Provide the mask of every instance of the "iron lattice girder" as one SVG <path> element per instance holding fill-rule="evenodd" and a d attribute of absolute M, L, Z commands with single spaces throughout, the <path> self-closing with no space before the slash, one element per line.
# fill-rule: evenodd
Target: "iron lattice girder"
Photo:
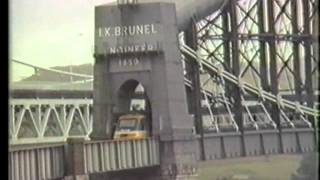
<path fill-rule="evenodd" d="M 68 137 L 79 136 L 86 138 L 88 137 L 92 130 L 92 100 L 84 99 L 11 99 L 9 109 L 10 113 L 9 118 L 10 142 L 11 144 L 22 143 L 48 142 L 53 141 L 55 142 L 60 141 L 65 141 Z M 48 134 L 50 130 L 52 134 Z"/>
<path fill-rule="evenodd" d="M 288 79 L 288 72 L 291 73 L 291 79 L 295 79 L 295 86 L 304 86 L 301 80 L 300 74 L 295 73 L 290 66 L 293 58 L 302 56 L 294 54 L 292 47 L 288 48 L 287 44 L 293 44 L 304 47 L 306 43 L 314 43 L 318 40 L 308 32 L 304 31 L 303 33 L 295 28 L 294 33 L 291 30 L 283 31 L 285 33 L 279 33 L 281 29 L 274 28 L 279 22 L 283 23 L 283 16 L 290 16 L 294 10 L 288 11 L 286 8 L 295 4 L 289 1 L 282 3 L 269 1 L 266 5 L 266 1 L 258 0 L 256 1 L 247 1 L 253 3 L 242 6 L 234 2 L 233 10 L 236 13 L 231 13 L 231 8 L 230 4 L 226 5 L 219 13 L 214 13 L 198 23 L 198 30 L 197 34 L 198 40 L 198 51 L 196 56 L 203 58 L 212 63 L 217 67 L 221 67 L 228 72 L 233 74 L 235 70 L 236 55 L 241 61 L 246 63 L 244 67 L 240 69 L 240 77 L 244 77 L 250 71 L 252 75 L 251 78 L 256 82 L 255 87 L 262 88 L 267 91 L 273 90 L 274 95 L 274 100 L 267 102 L 264 101 L 265 105 L 272 104 L 276 107 L 278 106 L 278 90 L 274 91 L 274 88 L 279 86 L 273 82 L 281 80 L 282 71 L 285 71 Z M 275 55 L 280 60 L 274 64 L 279 64 L 275 78 L 269 77 L 272 72 L 267 72 L 270 67 L 270 54 Z M 271 7 L 270 4 L 274 6 L 285 6 L 279 11 L 275 10 L 274 20 L 267 22 L 269 12 L 267 7 Z M 298 98 L 304 102 L 310 97 L 315 95 L 309 93 L 307 98 L 297 94 L 288 98 L 295 102 Z M 282 106 L 279 110 L 279 118 L 285 112 L 287 107 Z M 295 23 L 281 24 L 281 26 L 291 26 L 284 29 L 292 29 Z M 294 88 L 289 79 L 288 82 L 292 92 Z M 211 102 L 212 109 L 215 103 L 214 96 Z M 293 22 L 297 17 L 290 18 L 289 20 Z M 246 99 L 246 92 L 242 92 L 244 97 Z M 255 100 L 259 99 L 254 92 Z M 230 92 L 228 91 L 225 93 L 230 97 Z M 295 51 L 302 51 L 305 49 L 299 49 Z M 233 99 L 229 98 L 231 103 L 233 103 Z M 283 99 L 289 96 L 283 95 Z M 275 49 L 272 54 L 271 48 Z M 312 108 L 314 105 L 307 104 Z M 246 77 L 244 81 L 249 82 Z M 284 43 L 286 46 L 279 46 Z M 292 105 L 291 110 L 295 111 Z M 227 85 L 223 86 L 228 89 Z M 239 16 L 239 12 L 243 13 Z M 270 31 L 275 29 L 278 31 Z M 204 66 L 205 71 L 208 70 Z M 269 79 L 273 79 L 270 83 Z M 273 88 L 269 88 L 272 84 Z M 231 49 L 236 50 L 231 52 Z M 271 23 L 276 21 L 278 23 Z M 232 26 L 230 22 L 233 22 Z M 280 119 L 277 121 L 280 123 Z"/>
<path fill-rule="evenodd" d="M 318 37 L 308 34 L 274 34 L 266 32 L 265 33 L 261 33 L 257 34 L 258 33 L 247 34 L 241 33 L 237 33 L 236 37 L 231 37 L 224 35 L 220 34 L 214 35 L 209 35 L 207 34 L 199 37 L 199 40 L 204 43 L 207 40 L 252 40 L 269 42 L 270 41 L 280 41 L 299 42 L 306 42 L 313 43 L 318 42 L 319 35 Z"/>
<path fill-rule="evenodd" d="M 294 110 L 296 110 L 297 106 L 298 105 L 294 102 L 283 99 L 279 96 L 277 96 L 265 91 L 258 87 L 253 86 L 250 84 L 242 81 L 242 85 L 244 89 L 247 93 L 250 93 L 257 96 L 261 96 L 266 100 L 271 102 L 272 103 L 278 104 L 280 103 L 282 108 L 286 108 Z M 216 74 L 220 71 L 216 66 L 206 60 L 202 59 L 200 59 L 200 61 L 205 70 L 211 73 Z M 239 84 L 239 79 L 231 73 L 224 71 L 219 75 L 221 76 L 229 82 L 235 84 Z M 300 108 L 302 112 L 311 116 L 319 116 L 320 114 L 317 110 L 302 105 L 301 104 L 299 108 Z M 196 59 L 200 57 L 197 57 L 196 53 L 186 46 L 184 45 L 180 47 L 181 51 L 187 55 Z"/>
<path fill-rule="evenodd" d="M 200 41 L 202 45 L 201 48 L 205 50 L 208 55 L 207 58 L 211 61 L 219 59 L 219 62 L 224 68 L 227 72 L 231 72 L 233 68 L 229 68 L 231 64 L 229 59 L 228 61 L 226 56 L 230 56 L 229 51 L 232 47 L 230 41 L 236 41 L 241 44 L 243 40 L 250 41 L 259 41 L 260 43 L 254 51 L 255 54 L 258 54 L 258 51 L 261 51 L 262 44 L 269 46 L 269 42 L 276 42 L 280 41 L 289 42 L 296 42 L 302 45 L 315 42 L 315 36 L 309 34 L 307 30 L 302 34 L 301 33 L 291 34 L 279 34 L 271 33 L 267 31 L 271 27 L 266 27 L 260 28 L 259 33 L 251 33 L 253 32 L 243 33 L 239 32 L 239 30 L 234 30 L 233 36 L 230 36 L 230 32 L 236 27 L 230 25 L 230 23 L 225 21 L 230 20 L 230 11 L 227 6 L 221 12 L 216 14 L 212 19 L 212 17 L 205 21 L 207 24 L 202 24 L 198 31 L 198 41 Z M 261 5 L 262 0 L 258 0 L 260 1 L 255 1 L 255 4 L 248 9 L 246 9 L 253 13 L 253 6 L 260 7 L 259 12 L 263 11 L 267 15 L 265 7 Z M 243 22 L 243 24 L 246 24 L 244 19 L 248 18 L 252 20 L 252 19 L 256 19 L 256 15 L 251 13 L 247 13 L 242 19 L 238 19 L 238 22 Z M 248 64 L 245 68 L 244 72 L 255 67 L 251 65 L 253 58 L 249 59 L 244 58 L 244 60 L 248 62 Z M 251 56 L 246 50 L 246 47 L 243 52 L 237 53 L 244 57 L 256 57 L 256 55 Z M 312 14 L 315 12 L 314 8 L 311 8 L 312 13 L 311 13 L 310 17 L 303 16 L 306 20 L 311 21 L 313 16 Z M 258 23 L 252 23 L 256 26 L 262 24 L 268 24 L 265 22 L 261 22 L 260 19 L 264 19 L 264 17 L 260 18 L 260 14 Z M 213 44 L 218 44 L 215 48 L 207 47 L 206 48 L 207 42 Z M 312 60 L 316 62 L 318 61 L 310 51 L 309 55 L 310 55 Z M 267 47 L 267 54 L 270 54 L 270 46 L 269 49 Z M 309 27 L 310 22 L 309 22 L 304 26 Z M 313 71 L 316 71 L 317 62 L 316 65 L 313 69 Z M 240 11 L 247 11 L 242 7 Z M 290 106 L 294 106 L 294 103 L 290 103 L 289 102 Z M 222 30 L 222 32 L 219 32 L 214 29 Z M 268 91 L 265 86 L 261 86 L 266 90 Z M 259 75 L 258 78 L 262 79 L 258 73 L 255 74 Z M 224 49 L 222 52 L 219 48 Z M 210 33 L 202 33 L 206 31 Z M 282 58 L 282 54 L 278 55 Z M 211 35 L 213 31 L 215 34 Z M 259 71 L 253 69 L 253 71 Z M 274 96 L 272 99 L 275 100 Z M 235 26 L 238 28 L 240 26 Z"/>
<path fill-rule="evenodd" d="M 278 0 L 273 0 L 268 5 L 266 1 L 260 0 L 253 1 L 244 1 L 234 2 L 236 14 L 231 14 L 230 4 L 225 6 L 219 13 L 215 13 L 209 16 L 204 20 L 198 23 L 198 32 L 199 50 L 206 59 L 220 63 L 227 71 L 231 72 L 231 68 L 227 68 L 229 64 L 225 57 L 228 52 L 221 49 L 221 45 L 236 41 L 240 45 L 246 41 L 258 41 L 261 43 L 256 45 L 251 53 L 247 48 L 239 49 L 240 59 L 246 63 L 242 72 L 244 76 L 248 71 L 255 72 L 252 78 L 260 79 L 265 78 L 270 79 L 267 77 L 261 77 L 258 69 L 253 65 L 252 61 L 261 61 L 261 48 L 265 47 L 265 56 L 269 57 L 270 51 L 270 42 L 276 42 L 286 44 L 294 44 L 289 47 L 282 47 L 283 52 L 280 52 L 281 48 L 281 44 L 275 44 L 275 48 L 278 60 L 278 76 L 277 81 L 280 81 L 282 77 L 286 77 L 290 80 L 279 84 L 281 88 L 288 86 L 294 91 L 307 91 L 306 87 L 312 78 L 306 76 L 317 76 L 317 63 L 313 63 L 311 70 L 304 69 L 310 66 L 303 67 L 302 64 L 307 64 L 308 58 L 314 59 L 315 54 L 311 50 L 310 44 L 317 42 L 318 37 L 311 34 L 309 27 L 313 27 L 316 22 L 313 22 L 318 5 L 317 1 L 310 0 L 306 1 L 286 0 L 282 1 Z M 237 26 L 230 26 L 230 22 L 227 22 L 227 26 L 223 26 L 224 21 L 229 21 L 237 14 Z M 274 12 L 273 22 L 266 22 L 271 13 L 266 10 L 271 7 Z M 244 31 L 240 28 L 241 24 L 250 31 Z M 306 74 L 297 73 L 295 69 L 299 69 Z M 300 60 L 300 65 L 291 63 Z M 258 29 L 254 33 L 249 29 Z M 270 84 L 264 87 L 268 91 Z M 266 58 L 267 66 L 270 59 Z M 279 31 L 282 29 L 290 29 L 286 31 Z M 231 36 L 232 31 L 237 33 Z M 273 32 L 269 30 L 274 29 L 276 30 Z M 216 31 L 218 28 L 219 32 Z"/>
<path fill-rule="evenodd" d="M 229 82 L 238 86 L 242 95 L 240 95 L 241 99 L 241 107 L 238 108 L 242 113 L 243 117 L 247 121 L 252 121 L 248 124 L 248 122 L 242 121 L 243 125 L 247 124 L 247 125 L 252 124 L 258 130 L 260 125 L 258 125 L 256 120 L 256 116 L 261 116 L 261 111 L 264 117 L 263 124 L 264 126 L 268 124 L 275 128 L 283 123 L 287 123 L 293 128 L 296 126 L 295 123 L 299 126 L 303 125 L 301 123 L 310 128 L 312 126 L 310 122 L 306 119 L 306 115 L 314 116 L 314 119 L 320 115 L 317 110 L 312 110 L 309 112 L 306 111 L 307 107 L 302 106 L 296 103 L 292 106 L 291 102 L 286 100 L 282 100 L 279 96 L 270 98 L 272 95 L 263 91 L 262 89 L 254 90 L 255 88 L 253 86 L 243 82 L 232 75 L 232 74 L 222 71 L 210 63 L 204 60 L 198 59 L 198 60 L 202 65 L 205 70 L 210 73 L 216 74 L 223 79 L 226 78 Z M 279 120 L 279 124 L 276 125 L 272 119 L 269 113 L 266 109 L 264 105 L 266 101 L 279 107 L 279 117 L 282 117 Z M 257 110 L 259 111 L 255 110 L 255 106 L 250 105 L 246 105 L 244 95 L 247 91 L 258 97 L 257 104 L 259 106 L 263 109 Z M 196 53 L 186 46 L 181 47 L 182 52 L 191 57 L 197 59 Z M 292 118 L 293 116 L 298 117 L 298 119 Z M 215 113 L 211 113 L 211 116 L 217 114 Z M 213 107 L 213 111 L 218 109 Z M 230 117 L 232 118 L 232 113 L 231 112 Z M 294 124 L 291 120 L 295 121 Z M 246 119 L 245 116 L 249 116 Z M 213 123 L 217 123 L 216 121 Z M 248 128 L 248 126 L 245 127 Z"/>

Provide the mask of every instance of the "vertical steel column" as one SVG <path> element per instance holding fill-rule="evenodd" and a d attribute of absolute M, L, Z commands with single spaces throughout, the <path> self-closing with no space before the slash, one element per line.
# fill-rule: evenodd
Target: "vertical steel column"
<path fill-rule="evenodd" d="M 231 47 L 230 45 L 231 37 L 229 25 L 230 19 L 228 15 L 230 12 L 230 3 L 228 3 L 224 8 L 221 13 L 222 19 L 223 37 L 223 45 L 224 63 L 226 67 L 228 67 L 227 71 L 229 72 L 231 69 L 231 56 L 230 58 L 231 50 L 230 52 Z M 222 158 L 227 158 L 227 152 L 226 154 L 225 144 L 223 136 L 221 136 L 220 139 L 221 145 L 221 149 L 222 153 L 221 154 Z M 229 85 L 227 82 L 225 85 L 225 94 L 231 94 L 232 92 L 232 85 Z"/>
<path fill-rule="evenodd" d="M 194 98 L 195 108 L 193 112 L 194 112 L 195 124 L 196 128 L 196 132 L 200 134 L 200 159 L 204 161 L 206 159 L 205 156 L 204 136 L 203 127 L 203 123 L 201 111 L 201 93 L 200 88 L 201 90 L 200 79 L 200 68 L 199 64 L 195 61 L 193 60 L 190 65 L 191 65 L 190 69 L 192 85 L 193 85 L 193 89 L 191 93 Z M 196 51 L 197 51 L 197 29 L 195 24 L 191 19 L 190 21 L 190 25 L 187 31 L 186 32 L 186 44 L 191 48 Z"/>
<path fill-rule="evenodd" d="M 269 45 L 270 69 L 270 75 L 271 91 L 274 95 L 278 95 L 278 83 L 277 72 L 278 70 L 277 63 L 275 37 L 274 10 L 273 1 L 269 0 L 265 0 L 267 1 L 268 23 L 269 24 L 268 33 L 271 34 L 272 39 L 269 39 Z M 277 104 L 273 104 L 271 108 L 271 115 L 279 130 L 279 141 L 280 153 L 283 153 L 283 146 L 281 134 L 282 134 L 282 128 L 280 125 L 280 110 Z"/>
<path fill-rule="evenodd" d="M 230 48 L 231 50 L 230 43 L 231 37 L 229 25 L 229 19 L 228 14 L 230 11 L 230 3 L 228 3 L 224 8 L 222 11 L 222 19 L 223 37 L 223 42 L 224 58 L 224 62 L 225 66 L 231 69 L 231 62 L 230 53 L 231 55 Z M 230 94 L 231 92 L 232 87 L 231 87 L 227 84 L 225 84 L 225 92 L 226 94 Z M 228 69 L 227 71 L 229 71 Z M 232 73 L 231 71 L 230 73 Z"/>
<path fill-rule="evenodd" d="M 300 57 L 300 51 L 299 46 L 301 41 L 298 39 L 294 38 L 292 44 L 293 42 L 293 57 L 294 75 L 293 73 L 294 80 L 295 96 L 295 100 L 299 102 L 301 104 L 303 103 L 302 96 L 302 85 L 301 71 L 300 64 L 301 66 Z M 292 34 L 295 36 L 297 36 L 299 32 L 298 27 L 298 23 L 297 14 L 299 13 L 298 11 L 297 4 L 297 0 L 291 0 L 291 14 Z M 301 142 L 300 144 L 299 139 L 298 132 L 295 132 L 296 136 L 297 146 L 297 152 L 301 153 L 302 151 L 301 146 Z"/>
<path fill-rule="evenodd" d="M 319 12 L 318 10 L 315 12 L 315 16 L 313 24 L 313 31 L 312 36 L 316 38 L 314 39 L 319 39 Z M 319 122 L 320 118 L 319 117 L 315 117 L 317 118 L 314 118 L 315 124 L 314 128 L 315 126 L 316 142 L 316 150 L 319 146 L 319 137 L 320 131 L 319 127 L 320 123 Z M 314 43 L 313 41 L 313 55 L 318 63 L 319 63 L 319 41 L 315 41 Z M 316 83 L 319 88 L 319 79 L 316 79 L 317 82 Z M 316 5 L 317 4 L 316 8 L 320 7 L 319 6 L 319 1 L 317 1 Z M 317 74 L 319 74 L 319 68 L 318 66 L 318 70 Z M 319 111 L 319 106 L 318 109 Z"/>
<path fill-rule="evenodd" d="M 231 25 L 232 51 L 232 66 L 233 74 L 237 77 L 239 77 L 240 73 L 240 66 L 239 49 L 237 33 L 237 13 L 236 11 L 237 1 L 230 1 L 231 7 L 230 11 L 231 21 Z M 242 108 L 241 95 L 241 91 L 239 87 L 235 85 L 233 91 L 234 104 L 233 111 L 241 133 L 241 156 L 245 156 L 246 154 L 245 144 L 244 135 L 243 121 Z"/>
<path fill-rule="evenodd" d="M 294 77 L 295 98 L 295 100 L 301 103 L 302 103 L 302 86 L 301 88 L 302 83 L 300 69 L 301 71 L 300 64 L 301 66 L 300 57 L 300 50 L 299 48 L 300 40 L 294 38 L 292 44 L 293 42 L 293 55 Z M 297 7 L 297 0 L 291 0 L 291 16 L 292 32 L 294 36 L 297 36 L 299 32 L 298 27 L 298 21 L 297 14 L 299 13 Z"/>
<path fill-rule="evenodd" d="M 262 39 L 260 35 L 259 38 L 259 44 L 260 56 L 259 58 L 260 62 L 259 66 L 260 64 L 259 70 L 260 68 L 260 80 L 261 86 L 263 90 L 269 91 L 268 74 L 267 70 L 266 43 L 265 39 Z M 258 5 L 258 12 L 257 10 L 258 17 L 258 22 L 259 34 L 265 34 L 265 23 L 264 18 L 266 14 L 264 7 L 264 0 L 259 0 Z M 264 138 L 262 134 L 260 134 L 260 138 L 261 144 L 262 154 L 266 154 L 266 150 L 264 144 Z M 265 106 L 268 104 L 263 102 Z"/>
<path fill-rule="evenodd" d="M 319 4 L 319 0 L 317 0 L 316 5 L 316 9 L 313 21 L 313 30 L 312 34 L 313 38 L 318 40 L 319 38 L 319 10 L 318 12 Z M 315 58 L 318 63 L 319 61 L 319 41 L 316 41 L 312 44 L 314 44 L 313 49 L 314 49 L 313 53 Z M 319 68 L 318 69 L 319 71 Z M 318 81 L 319 83 L 319 80 Z"/>
<path fill-rule="evenodd" d="M 314 83 L 319 86 L 319 79 L 316 79 L 316 82 L 313 81 L 313 72 L 312 74 L 313 66 L 313 61 L 311 57 L 313 56 L 315 58 L 316 62 L 319 62 L 319 41 L 317 40 L 312 42 L 312 55 L 310 50 L 309 49 L 310 56 L 306 61 L 306 73 L 306 82 L 308 82 L 308 84 L 306 84 L 307 98 L 307 103 L 309 107 L 314 107 L 313 100 L 313 96 L 314 94 L 313 89 Z M 304 24 L 306 29 L 304 30 L 309 30 L 309 34 L 310 34 L 312 39 L 318 39 L 319 37 L 319 28 L 318 30 L 319 22 L 319 13 L 318 9 L 319 5 L 319 1 L 317 0 L 316 2 L 316 6 L 314 7 L 316 10 L 314 15 L 314 19 L 309 18 L 309 12 L 313 9 L 309 9 L 308 5 L 309 1 L 305 2 L 305 0 L 303 5 L 305 11 L 304 20 L 305 24 Z M 318 117 L 310 117 L 308 118 L 311 122 L 315 130 L 314 137 L 315 135 L 315 149 L 318 149 L 319 145 L 319 122 L 320 118 Z M 306 42 L 306 44 L 310 46 L 306 47 L 306 52 L 308 48 L 311 49 L 311 42 Z M 311 31 L 310 26 L 311 22 L 313 26 Z M 307 68 L 311 68 L 309 72 L 307 72 Z M 318 74 L 320 69 L 318 68 L 316 73 Z"/>
<path fill-rule="evenodd" d="M 260 75 L 261 85 L 263 89 L 269 91 L 268 74 L 267 70 L 266 51 L 266 43 L 265 39 L 261 38 L 261 36 L 259 36 L 260 54 Z M 258 22 L 259 22 L 258 26 L 259 30 L 259 34 L 265 34 L 265 24 L 264 17 L 265 17 L 264 0 L 259 0 L 258 5 Z"/>
<path fill-rule="evenodd" d="M 310 39 L 305 39 L 304 42 L 304 51 L 305 55 L 304 59 L 305 63 L 305 88 L 307 96 L 306 97 L 307 106 L 311 108 L 313 108 L 314 104 L 313 93 L 314 95 L 313 91 L 312 70 L 312 66 L 311 47 L 311 43 Z M 304 29 L 303 34 L 312 36 L 311 35 L 310 29 L 309 8 L 309 0 L 304 0 L 302 1 L 303 9 L 303 15 Z M 313 127 L 315 127 L 315 123 L 313 117 L 310 117 L 309 115 L 308 120 L 312 123 Z"/>

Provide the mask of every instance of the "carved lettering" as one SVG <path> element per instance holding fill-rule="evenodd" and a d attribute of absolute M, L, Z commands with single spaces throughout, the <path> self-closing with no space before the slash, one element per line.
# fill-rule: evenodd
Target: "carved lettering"
<path fill-rule="evenodd" d="M 104 30 L 105 36 L 110 36 L 110 31 L 109 33 L 110 29 L 111 28 L 106 28 L 104 29 L 105 31 Z"/>
<path fill-rule="evenodd" d="M 133 27 L 135 26 L 130 26 L 128 27 L 129 29 L 129 34 L 130 36 L 134 36 L 136 32 L 136 28 Z"/>
<path fill-rule="evenodd" d="M 110 54 L 115 54 L 116 52 L 116 48 L 112 47 L 110 49 Z"/>
<path fill-rule="evenodd" d="M 104 37 L 111 36 L 110 33 L 110 28 L 98 28 L 98 36 L 100 37 Z"/>
<path fill-rule="evenodd" d="M 135 45 L 134 51 L 137 52 L 138 52 L 140 47 L 137 45 Z"/>
<path fill-rule="evenodd" d="M 155 28 L 154 24 L 151 24 L 151 33 L 153 34 L 157 34 L 158 33 Z"/>
<path fill-rule="evenodd" d="M 141 47 L 141 51 L 145 51 L 146 49 L 146 45 L 144 43 Z"/>
<path fill-rule="evenodd" d="M 156 43 L 154 44 L 139 44 L 123 46 L 109 47 L 107 47 L 107 51 L 109 54 L 124 53 L 133 53 L 138 52 L 153 51 L 160 50 L 158 45 Z"/>
<path fill-rule="evenodd" d="M 150 44 L 148 44 L 147 49 L 147 51 L 151 51 L 155 50 L 154 46 Z"/>
<path fill-rule="evenodd" d="M 136 58 L 132 61 L 134 61 L 134 65 L 138 65 L 140 61 L 138 60 L 140 59 Z"/>
<path fill-rule="evenodd" d="M 98 37 L 109 37 L 116 36 L 114 37 L 123 36 L 129 36 L 142 35 L 146 35 L 157 34 L 158 32 L 156 28 L 155 24 L 144 24 L 142 25 L 132 25 L 124 26 L 106 27 L 98 27 L 97 29 L 98 33 Z"/>
<path fill-rule="evenodd" d="M 142 35 L 143 33 L 143 25 L 137 25 L 136 28 L 136 34 L 138 35 Z"/>
<path fill-rule="evenodd" d="M 129 67 L 138 65 L 140 62 L 140 60 L 139 59 L 135 57 L 136 58 L 121 59 L 118 60 L 118 65 L 121 67 Z"/>
<path fill-rule="evenodd" d="M 128 33 L 127 30 L 129 29 L 127 27 L 123 27 L 123 33 L 125 37 Z M 130 33 L 130 28 L 129 30 L 129 35 Z"/>
<path fill-rule="evenodd" d="M 98 28 L 98 36 L 101 37 L 102 37 L 102 28 Z"/>
<path fill-rule="evenodd" d="M 144 25 L 144 33 L 146 34 L 150 34 L 151 33 L 150 29 L 150 25 L 149 24 L 145 24 L 147 25 Z"/>
<path fill-rule="evenodd" d="M 120 46 L 116 49 L 118 49 L 120 53 L 123 53 L 123 47 Z"/>
<path fill-rule="evenodd" d="M 114 28 L 114 35 L 116 36 L 120 36 L 121 34 L 121 28 L 122 27 L 118 26 Z"/>
<path fill-rule="evenodd" d="M 128 46 L 128 52 L 134 52 L 134 46 Z"/>

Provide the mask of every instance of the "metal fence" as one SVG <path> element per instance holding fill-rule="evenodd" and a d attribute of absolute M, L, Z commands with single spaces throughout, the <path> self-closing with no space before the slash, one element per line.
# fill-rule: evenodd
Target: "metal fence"
<path fill-rule="evenodd" d="M 60 178 L 64 177 L 64 148 L 62 144 L 45 146 L 33 147 L 22 147 L 24 146 L 16 147 L 12 147 L 9 150 L 9 180 L 40 180 Z"/>
<path fill-rule="evenodd" d="M 84 174 L 129 169 L 147 167 L 159 165 L 159 142 L 154 138 L 147 138 L 149 139 L 135 140 L 126 140 L 116 141 L 112 140 L 100 141 L 88 141 L 83 143 L 83 158 Z M 63 178 L 66 173 L 65 170 L 66 157 L 65 144 L 43 145 L 36 144 L 35 146 L 27 145 L 11 146 L 9 150 L 9 180 L 39 180 L 58 179 Z"/>
<path fill-rule="evenodd" d="M 105 141 L 93 141 L 85 143 L 84 148 L 85 173 L 90 173 L 110 171 L 116 170 L 137 168 L 144 167 L 159 165 L 159 145 L 157 140 L 153 138 L 147 138 L 149 139 L 137 140 Z"/>

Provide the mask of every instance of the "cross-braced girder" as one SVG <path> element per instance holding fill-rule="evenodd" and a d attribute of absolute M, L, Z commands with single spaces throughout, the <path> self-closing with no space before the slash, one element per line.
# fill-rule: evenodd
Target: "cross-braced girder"
<path fill-rule="evenodd" d="M 317 34 L 314 29 L 318 22 L 317 18 L 318 0 L 244 0 L 242 1 L 230 1 L 223 9 L 208 16 L 200 22 L 195 22 L 197 29 L 197 46 L 195 56 L 209 62 L 216 67 L 224 70 L 239 79 L 236 83 L 245 82 L 249 83 L 262 91 L 270 92 L 273 96 L 273 103 L 264 101 L 260 101 L 266 113 L 265 116 L 272 116 L 270 121 L 275 121 L 277 126 L 292 127 L 296 127 L 293 122 L 298 118 L 303 123 L 303 127 L 310 127 L 310 122 L 314 123 L 316 117 L 311 114 L 305 114 L 298 110 L 301 105 L 307 105 L 310 109 L 314 108 L 316 92 L 318 92 L 318 74 L 319 70 L 318 59 L 316 55 Z M 239 86 L 231 85 L 230 82 L 225 85 L 225 94 L 228 96 L 237 116 L 244 114 L 249 117 L 244 119 L 254 119 L 258 116 L 253 116 L 247 113 L 250 109 L 242 103 L 252 94 L 242 90 L 238 91 Z M 285 107 L 279 105 L 287 96 L 291 96 L 291 108 Z M 244 120 L 240 118 L 237 123 L 243 124 Z M 258 101 L 257 96 L 255 101 Z"/>
<path fill-rule="evenodd" d="M 213 128 L 217 132 L 221 131 L 218 121 L 228 122 L 235 131 L 239 131 L 239 125 L 251 124 L 255 131 L 266 124 L 270 124 L 269 128 L 274 128 L 285 124 L 289 127 L 296 127 L 293 119 L 299 119 L 305 126 L 309 126 L 308 121 L 313 122 L 317 113 L 313 108 L 316 104 L 314 96 L 318 93 L 319 62 L 315 46 L 317 38 L 314 34 L 317 14 L 318 1 L 314 0 L 245 0 L 241 1 L 232 1 L 222 9 L 195 24 L 196 42 L 196 59 L 200 69 L 200 89 L 204 112 L 203 116 L 208 115 Z M 23 105 L 13 106 L 13 113 L 17 120 L 20 116 L 20 125 L 13 121 L 14 128 L 10 128 L 10 139 L 16 139 L 23 136 L 36 137 L 48 137 L 53 134 L 63 137 L 71 134 L 67 132 L 65 123 L 48 123 L 49 130 L 43 130 L 47 124 L 37 123 L 32 114 L 37 111 L 31 111 Z M 51 119 L 55 122 L 60 121 L 59 106 L 50 110 L 50 105 L 41 105 L 41 113 L 44 119 Z M 83 121 L 81 115 L 75 115 L 80 117 L 78 129 L 82 129 L 82 135 L 87 136 L 90 128 Z M 189 87 L 195 87 L 190 72 L 185 71 L 185 84 Z M 77 110 L 71 101 L 70 107 L 64 106 L 68 113 L 73 112 L 81 114 L 83 110 Z M 69 73 L 65 75 L 78 76 L 92 81 L 92 76 L 73 73 Z M 21 117 L 28 119 L 33 123 L 22 123 Z M 35 102 L 31 109 L 39 109 Z M 203 62 L 211 63 L 204 68 Z M 207 70 L 210 65 L 215 71 Z M 241 121 L 237 120 L 239 116 L 243 117 Z M 242 109 L 236 114 L 235 109 Z M 290 96 L 290 100 L 284 99 Z M 243 88 L 238 85 L 243 84 Z M 229 119 L 224 121 L 219 119 Z"/>
<path fill-rule="evenodd" d="M 92 100 L 82 99 L 57 99 L 59 100 L 53 99 L 11 99 L 9 109 L 10 113 L 9 120 L 10 144 L 25 143 L 37 143 L 55 141 L 53 142 L 63 141 L 72 136 L 79 137 L 77 136 L 88 138 L 92 130 Z"/>

